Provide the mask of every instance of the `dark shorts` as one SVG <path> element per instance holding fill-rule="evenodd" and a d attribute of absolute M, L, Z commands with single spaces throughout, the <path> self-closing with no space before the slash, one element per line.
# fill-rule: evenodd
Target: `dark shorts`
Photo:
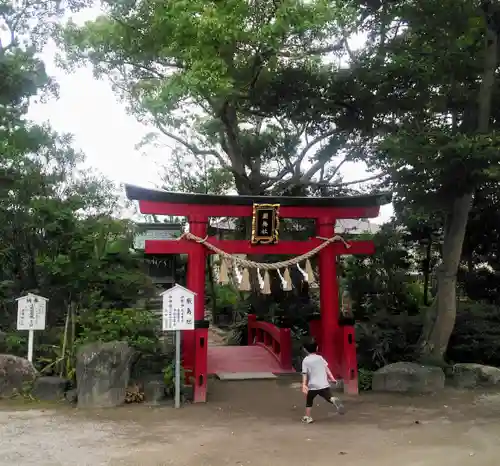
<path fill-rule="evenodd" d="M 332 394 L 330 388 L 329 387 L 319 390 L 309 390 L 307 394 L 306 401 L 306 407 L 310 408 L 311 407 L 313 406 L 313 402 L 316 397 L 318 395 L 323 398 L 328 402 L 331 403 Z"/>

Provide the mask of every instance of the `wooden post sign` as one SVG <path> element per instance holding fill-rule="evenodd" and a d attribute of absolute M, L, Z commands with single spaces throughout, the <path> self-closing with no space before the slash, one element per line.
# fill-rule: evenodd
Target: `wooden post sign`
<path fill-rule="evenodd" d="M 252 230 L 252 236 L 251 240 L 252 244 L 276 244 L 279 239 L 279 212 L 280 204 L 254 204 L 253 207 Z"/>
<path fill-rule="evenodd" d="M 179 285 L 175 286 L 165 291 L 161 294 L 163 298 L 162 313 L 162 331 L 175 331 L 175 407 L 180 408 L 181 380 L 180 368 L 181 366 L 181 331 L 195 329 L 194 308 L 195 293 Z"/>
<path fill-rule="evenodd" d="M 48 299 L 44 297 L 29 293 L 28 295 L 21 297 L 17 299 L 18 304 L 17 323 L 17 330 L 28 331 L 29 338 L 28 341 L 28 353 L 27 358 L 31 363 L 33 359 L 34 343 L 34 330 L 44 330 L 46 325 L 46 308 Z"/>

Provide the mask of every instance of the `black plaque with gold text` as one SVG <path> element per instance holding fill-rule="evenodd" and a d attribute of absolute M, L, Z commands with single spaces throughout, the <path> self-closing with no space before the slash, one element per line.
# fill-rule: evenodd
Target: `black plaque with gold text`
<path fill-rule="evenodd" d="M 279 238 L 279 212 L 280 204 L 253 204 L 252 236 L 251 240 L 252 244 L 274 244 L 278 242 Z"/>

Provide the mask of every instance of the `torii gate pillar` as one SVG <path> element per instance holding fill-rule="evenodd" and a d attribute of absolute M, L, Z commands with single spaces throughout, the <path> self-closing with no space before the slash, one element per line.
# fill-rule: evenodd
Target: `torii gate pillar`
<path fill-rule="evenodd" d="M 186 375 L 191 376 L 194 380 L 194 402 L 206 401 L 206 385 L 207 387 L 206 375 L 202 369 L 206 364 L 207 331 L 206 328 L 195 328 L 194 332 L 183 332 L 182 344 L 183 366 L 191 372 Z M 205 316 L 205 281 L 207 250 L 202 244 L 194 243 L 193 251 L 188 255 L 187 274 L 187 288 L 196 294 L 194 310 L 196 324 L 203 321 Z M 190 231 L 197 236 L 203 238 L 207 235 L 208 217 L 199 215 L 197 216 L 188 216 L 188 220 Z M 200 345 L 202 346 L 201 351 L 196 348 Z"/>
<path fill-rule="evenodd" d="M 338 305 L 338 291 L 336 265 L 336 256 L 335 251 L 331 248 L 327 247 L 320 251 L 319 256 L 320 304 L 321 320 L 321 334 L 319 339 L 320 347 L 320 352 L 329 364 L 332 373 L 337 376 L 341 375 L 341 371 L 340 362 L 338 358 L 339 352 L 335 347 L 339 330 L 338 321 L 339 306 Z M 322 217 L 316 220 L 316 229 L 319 237 L 328 238 L 335 236 L 334 226 L 336 219 L 328 217 Z"/>

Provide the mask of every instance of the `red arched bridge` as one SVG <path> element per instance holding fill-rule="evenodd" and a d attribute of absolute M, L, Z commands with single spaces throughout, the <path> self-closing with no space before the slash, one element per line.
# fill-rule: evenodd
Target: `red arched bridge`
<path fill-rule="evenodd" d="M 294 372 L 292 364 L 292 342 L 290 328 L 280 328 L 268 322 L 258 321 L 256 315 L 248 315 L 248 346 L 208 346 L 208 374 L 224 377 L 230 374 L 240 374 L 244 377 L 252 374 L 256 375 L 288 373 Z"/>

